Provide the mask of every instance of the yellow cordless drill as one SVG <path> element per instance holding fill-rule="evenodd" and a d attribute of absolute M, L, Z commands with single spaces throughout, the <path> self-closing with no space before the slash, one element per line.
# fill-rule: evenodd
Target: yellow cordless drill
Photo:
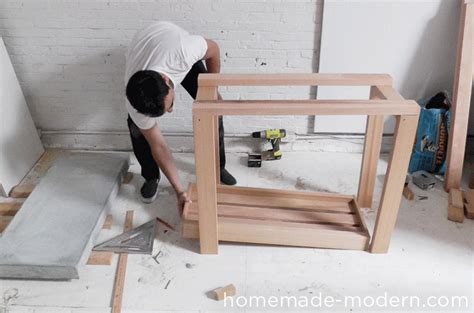
<path fill-rule="evenodd" d="M 270 129 L 268 130 L 260 131 L 251 133 L 253 138 L 263 138 L 270 142 L 272 146 L 272 150 L 265 151 L 260 154 L 250 154 L 249 152 L 248 159 L 248 167 L 261 167 L 261 162 L 271 160 L 278 160 L 282 158 L 282 153 L 280 149 L 280 145 L 281 139 L 286 136 L 286 129 Z"/>

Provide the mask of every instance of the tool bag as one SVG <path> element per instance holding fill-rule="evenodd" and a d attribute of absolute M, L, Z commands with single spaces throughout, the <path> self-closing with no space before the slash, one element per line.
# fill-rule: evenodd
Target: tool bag
<path fill-rule="evenodd" d="M 446 159 L 451 117 L 450 109 L 451 105 L 447 92 L 443 91 L 429 99 L 419 100 L 418 102 L 421 107 L 415 145 L 413 153 L 410 160 L 409 171 L 411 173 L 422 170 L 435 174 L 444 174 L 446 165 Z"/>

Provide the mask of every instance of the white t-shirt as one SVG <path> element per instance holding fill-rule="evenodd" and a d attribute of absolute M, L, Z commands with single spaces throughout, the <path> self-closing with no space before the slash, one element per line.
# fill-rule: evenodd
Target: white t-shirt
<path fill-rule="evenodd" d="M 193 35 L 176 25 L 169 22 L 155 22 L 137 33 L 132 40 L 126 56 L 125 87 L 132 75 L 141 70 L 152 70 L 163 74 L 170 78 L 175 86 L 181 83 L 194 64 L 198 61 L 202 59 L 207 51 L 207 44 L 203 36 Z M 126 98 L 126 107 L 130 116 L 137 126 L 142 129 L 150 129 L 156 125 L 156 118 L 150 117 L 140 113 L 132 106 Z"/>

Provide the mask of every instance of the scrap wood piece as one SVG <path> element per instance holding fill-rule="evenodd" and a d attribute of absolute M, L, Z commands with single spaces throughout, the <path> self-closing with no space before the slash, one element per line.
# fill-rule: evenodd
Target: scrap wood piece
<path fill-rule="evenodd" d="M 46 149 L 39 160 L 36 163 L 32 169 L 21 181 L 18 185 L 29 185 L 27 184 L 36 185 L 42 179 L 55 161 L 60 157 L 72 154 L 66 150 L 60 149 Z"/>
<path fill-rule="evenodd" d="M 111 215 L 107 215 L 107 216 L 104 222 L 102 229 L 106 229 L 110 230 L 112 226 L 113 222 L 113 216 Z"/>
<path fill-rule="evenodd" d="M 123 177 L 122 183 L 124 184 L 128 184 L 132 180 L 134 175 L 133 172 L 127 172 Z"/>
<path fill-rule="evenodd" d="M 112 263 L 114 253 L 110 251 L 92 251 L 87 262 L 87 265 L 111 265 Z M 106 219 L 103 225 L 102 229 L 111 229 L 113 219 L 112 215 L 107 215 Z"/>
<path fill-rule="evenodd" d="M 69 150 L 67 150 L 56 148 L 47 148 L 37 162 L 35 164 L 28 174 L 22 179 L 18 185 L 36 185 L 52 166 L 53 164 L 58 158 L 67 156 L 76 153 Z"/>
<path fill-rule="evenodd" d="M 403 195 L 406 199 L 410 201 L 414 199 L 414 194 L 412 190 L 410 189 L 408 185 L 405 185 L 403 191 Z"/>
<path fill-rule="evenodd" d="M 92 251 L 87 262 L 87 265 L 111 265 L 112 263 L 114 253 L 113 252 L 105 251 Z"/>
<path fill-rule="evenodd" d="M 113 296 L 112 301 L 112 313 L 117 313 L 121 312 L 123 292 L 125 280 L 126 269 L 128 258 L 128 253 L 120 253 L 114 286 Z M 126 216 L 124 228 L 124 232 L 131 230 L 133 225 L 133 211 L 127 211 Z"/>
<path fill-rule="evenodd" d="M 217 288 L 211 291 L 212 294 L 215 300 L 220 301 L 225 299 L 225 297 L 230 297 L 235 295 L 236 293 L 236 289 L 234 285 L 232 284 L 231 284 L 224 287 Z"/>
<path fill-rule="evenodd" d="M 470 190 L 463 193 L 464 197 L 466 214 L 466 217 L 470 219 L 474 219 L 474 190 Z"/>
<path fill-rule="evenodd" d="M 21 207 L 23 203 L 24 202 L 16 201 L 13 201 L 9 202 L 1 202 L 0 205 L 0 216 L 13 216 L 18 212 Z"/>
<path fill-rule="evenodd" d="M 6 228 L 8 226 L 12 219 L 12 217 L 8 216 L 0 216 L 0 233 L 2 233 Z"/>
<path fill-rule="evenodd" d="M 462 191 L 458 189 L 452 188 L 449 193 L 448 206 L 448 219 L 452 221 L 462 223 L 464 220 L 464 204 Z"/>
<path fill-rule="evenodd" d="M 61 149 L 47 149 L 36 165 L 34 169 L 37 173 L 41 174 L 45 174 L 47 170 L 51 167 L 53 162 L 55 161 L 60 154 L 62 154 L 69 153 L 65 150 Z"/>
<path fill-rule="evenodd" d="M 35 185 L 29 184 L 25 184 L 23 185 L 18 185 L 14 187 L 10 193 L 10 197 L 13 198 L 27 198 L 32 192 L 35 187 Z"/>

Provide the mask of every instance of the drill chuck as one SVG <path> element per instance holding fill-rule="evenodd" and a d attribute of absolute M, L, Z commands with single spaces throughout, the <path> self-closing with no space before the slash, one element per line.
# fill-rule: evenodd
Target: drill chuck
<path fill-rule="evenodd" d="M 286 130 L 284 129 L 271 129 L 267 130 L 255 132 L 252 133 L 252 137 L 255 138 L 262 138 L 269 139 L 284 138 L 286 135 Z"/>

